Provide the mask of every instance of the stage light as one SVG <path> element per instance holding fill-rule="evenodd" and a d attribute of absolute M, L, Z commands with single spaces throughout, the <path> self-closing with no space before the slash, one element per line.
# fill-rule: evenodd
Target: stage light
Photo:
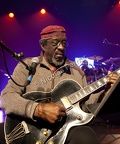
<path fill-rule="evenodd" d="M 12 18 L 14 17 L 14 13 L 10 12 L 12 13 L 9 13 L 9 17 Z"/>
<path fill-rule="evenodd" d="M 46 10 L 45 9 L 41 9 L 40 12 L 41 14 L 45 14 L 46 12 Z"/>

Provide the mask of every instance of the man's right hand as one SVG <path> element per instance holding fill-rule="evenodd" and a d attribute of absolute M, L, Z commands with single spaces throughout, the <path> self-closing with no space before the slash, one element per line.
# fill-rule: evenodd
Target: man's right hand
<path fill-rule="evenodd" d="M 60 120 L 60 119 L 66 115 L 66 108 L 60 105 L 50 102 L 51 103 L 42 103 L 38 104 L 36 108 L 34 113 L 34 117 L 39 118 L 41 118 L 50 122 L 51 123 L 55 123 L 55 122 Z"/>

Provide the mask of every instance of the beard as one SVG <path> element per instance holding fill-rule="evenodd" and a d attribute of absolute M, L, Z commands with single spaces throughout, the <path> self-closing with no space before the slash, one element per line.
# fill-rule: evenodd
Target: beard
<path fill-rule="evenodd" d="M 58 67 L 64 64 L 64 59 L 59 60 L 61 61 L 56 60 L 53 56 L 52 60 L 52 64 L 57 67 Z"/>
<path fill-rule="evenodd" d="M 50 63 L 56 67 L 62 66 L 64 64 L 65 60 L 65 56 L 61 57 L 56 57 L 56 53 L 55 52 L 52 58 Z"/>

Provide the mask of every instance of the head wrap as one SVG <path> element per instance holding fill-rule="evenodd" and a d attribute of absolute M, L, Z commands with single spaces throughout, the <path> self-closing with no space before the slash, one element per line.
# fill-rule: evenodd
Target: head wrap
<path fill-rule="evenodd" d="M 64 27 L 56 25 L 51 25 L 49 26 L 48 26 L 43 29 L 40 34 L 41 34 L 41 39 L 46 39 L 60 37 L 61 36 L 66 38 L 66 31 Z"/>

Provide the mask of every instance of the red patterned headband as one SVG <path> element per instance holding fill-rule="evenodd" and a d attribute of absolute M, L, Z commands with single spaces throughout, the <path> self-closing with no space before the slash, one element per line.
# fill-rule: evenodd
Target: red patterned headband
<path fill-rule="evenodd" d="M 41 34 L 41 39 L 45 39 L 52 38 L 60 37 L 61 36 L 66 38 L 66 32 L 64 27 L 55 25 L 50 25 L 52 26 L 48 26 L 43 29 L 40 34 Z"/>

